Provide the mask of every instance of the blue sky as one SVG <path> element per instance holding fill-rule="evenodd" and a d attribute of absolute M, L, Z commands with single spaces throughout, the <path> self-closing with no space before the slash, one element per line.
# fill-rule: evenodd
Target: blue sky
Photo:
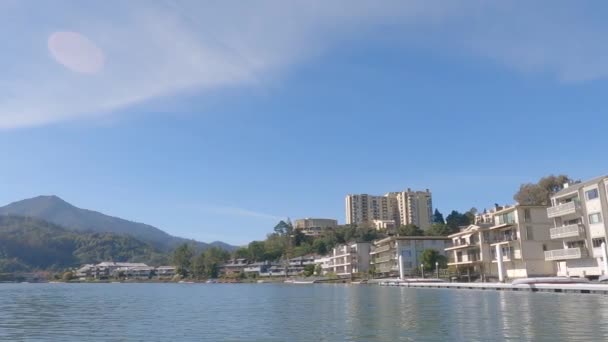
<path fill-rule="evenodd" d="M 0 39 L 5 51 L 0 57 L 0 204 L 44 194 L 55 194 L 78 206 L 157 226 L 172 234 L 205 241 L 222 240 L 236 245 L 263 238 L 281 217 L 332 217 L 344 222 L 344 196 L 348 193 L 382 193 L 409 188 L 433 190 L 435 206 L 444 212 L 511 202 L 518 185 L 552 173 L 564 173 L 583 179 L 607 173 L 606 130 L 608 123 L 605 99 L 608 71 L 607 25 L 602 22 L 603 3 L 517 2 L 499 4 L 475 1 L 388 1 L 380 3 L 373 1 L 263 1 L 235 3 L 209 1 L 49 2 L 0 0 Z"/>

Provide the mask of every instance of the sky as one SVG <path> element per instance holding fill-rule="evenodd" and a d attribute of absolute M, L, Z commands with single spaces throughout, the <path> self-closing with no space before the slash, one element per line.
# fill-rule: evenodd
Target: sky
<path fill-rule="evenodd" d="M 351 193 L 383 194 L 408 188 L 433 191 L 434 206 L 447 215 L 451 210 L 486 209 L 497 203 L 510 203 L 519 186 L 546 175 L 564 173 L 581 180 L 608 173 L 607 136 L 608 27 L 606 2 L 538 1 L 376 1 L 308 0 L 208 1 L 198 0 L 68 1 L 0 0 L 0 205 L 39 195 L 56 195 L 77 206 L 156 226 L 172 234 L 208 242 L 218 240 L 239 245 L 264 238 L 281 218 L 324 217 L 344 221 L 344 195 Z"/>

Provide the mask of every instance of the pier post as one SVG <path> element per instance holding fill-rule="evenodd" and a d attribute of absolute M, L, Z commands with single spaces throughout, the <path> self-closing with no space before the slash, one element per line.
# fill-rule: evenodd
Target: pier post
<path fill-rule="evenodd" d="M 603 259 L 603 271 L 604 275 L 608 275 L 608 252 L 607 247 L 605 242 L 602 242 L 601 246 Z"/>
<path fill-rule="evenodd" d="M 399 274 L 400 280 L 404 280 L 405 279 L 404 272 L 403 262 L 403 258 L 401 254 L 398 255 L 399 270 Z"/>
<path fill-rule="evenodd" d="M 503 258 L 501 245 L 496 245 L 496 251 L 497 263 L 499 280 L 501 283 L 504 282 L 504 277 L 503 262 Z"/>

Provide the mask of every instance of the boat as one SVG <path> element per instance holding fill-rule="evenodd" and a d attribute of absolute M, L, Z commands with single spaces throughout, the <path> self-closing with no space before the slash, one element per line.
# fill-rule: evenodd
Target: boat
<path fill-rule="evenodd" d="M 184 284 L 194 284 L 194 282 L 192 281 L 182 281 L 184 280 L 180 281 L 177 283 Z"/>
<path fill-rule="evenodd" d="M 514 285 L 521 285 L 542 284 L 573 284 L 590 283 L 589 279 L 583 278 L 579 278 L 557 277 L 538 277 L 536 278 L 525 278 L 513 280 L 511 284 Z"/>
<path fill-rule="evenodd" d="M 314 284 L 315 282 L 315 280 L 294 280 L 292 281 L 291 282 L 291 283 L 296 284 Z"/>

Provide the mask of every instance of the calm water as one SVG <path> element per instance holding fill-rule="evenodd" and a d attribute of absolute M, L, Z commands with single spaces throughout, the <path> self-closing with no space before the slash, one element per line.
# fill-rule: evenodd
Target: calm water
<path fill-rule="evenodd" d="M 608 297 L 603 296 L 457 290 L 411 289 L 390 287 L 337 285 L 209 284 L 0 284 L 0 340 L 99 341 L 410 341 L 455 341 L 519 340 L 575 341 L 608 340 Z"/>

